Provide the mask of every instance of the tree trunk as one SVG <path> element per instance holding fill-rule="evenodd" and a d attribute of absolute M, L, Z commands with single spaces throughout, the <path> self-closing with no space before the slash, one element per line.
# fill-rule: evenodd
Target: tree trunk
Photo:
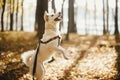
<path fill-rule="evenodd" d="M 106 30 L 105 23 L 105 4 L 104 0 L 103 1 L 103 34 L 106 34 Z"/>
<path fill-rule="evenodd" d="M 55 4 L 55 0 L 52 0 L 52 9 L 54 10 L 54 14 L 56 11 Z"/>
<path fill-rule="evenodd" d="M 8 10 L 6 17 L 6 31 L 10 30 L 8 29 L 9 21 L 9 16 L 10 12 Z"/>
<path fill-rule="evenodd" d="M 4 22 L 3 19 L 4 21 L 4 16 L 5 8 L 6 0 L 3 0 L 2 10 L 1 19 L 1 30 L 3 33 L 4 29 Z"/>
<path fill-rule="evenodd" d="M 76 26 L 74 19 L 74 4 L 75 0 L 69 0 L 69 12 L 68 10 L 69 14 L 68 12 L 69 20 L 68 22 L 69 32 L 75 32 L 76 34 L 77 30 L 76 28 L 75 24 Z"/>
<path fill-rule="evenodd" d="M 34 31 L 37 31 L 38 30 L 38 26 L 36 21 L 35 19 L 34 27 Z"/>
<path fill-rule="evenodd" d="M 18 29 L 18 14 L 19 4 L 19 0 L 16 0 L 16 21 L 15 19 L 16 23 L 16 32 Z"/>
<path fill-rule="evenodd" d="M 7 5 L 6 3 L 6 14 L 7 12 L 6 17 L 6 31 L 9 31 L 9 25 L 10 13 L 10 4 L 9 6 L 8 1 L 6 1 Z"/>
<path fill-rule="evenodd" d="M 10 31 L 13 31 L 13 19 L 14 7 L 14 0 L 10 0 Z"/>
<path fill-rule="evenodd" d="M 69 0 L 69 4 L 68 13 L 69 22 L 68 20 L 68 29 L 66 37 L 66 40 L 69 40 L 69 33 L 72 32 L 76 33 L 77 31 L 74 20 L 74 4 L 75 0 Z"/>
<path fill-rule="evenodd" d="M 48 0 L 37 0 L 36 12 L 35 21 L 36 25 L 34 25 L 38 27 L 38 28 L 37 32 L 38 30 L 38 34 L 37 34 L 39 38 L 40 39 L 41 39 L 44 33 L 45 26 L 44 15 L 45 9 L 47 12 L 48 8 Z"/>
<path fill-rule="evenodd" d="M 24 11 L 23 6 L 24 0 L 22 0 L 21 5 L 22 9 L 21 12 L 22 10 L 21 15 L 21 31 L 23 31 L 23 15 Z"/>
<path fill-rule="evenodd" d="M 63 18 L 63 9 L 65 0 L 63 0 L 61 11 L 62 15 L 62 20 Z M 59 30 L 61 31 L 61 29 L 63 26 L 63 19 L 60 24 L 60 26 Z"/>
<path fill-rule="evenodd" d="M 119 34 L 118 25 L 118 0 L 116 0 L 115 13 L 115 30 L 114 34 L 116 35 Z"/>
<path fill-rule="evenodd" d="M 108 0 L 107 0 L 106 4 L 107 2 L 107 24 L 106 26 L 107 30 L 106 28 L 108 34 L 109 32 L 109 4 Z"/>

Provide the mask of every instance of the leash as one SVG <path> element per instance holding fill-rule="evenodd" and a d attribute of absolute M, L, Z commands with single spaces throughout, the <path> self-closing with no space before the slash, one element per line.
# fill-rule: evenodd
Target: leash
<path fill-rule="evenodd" d="M 41 44 L 46 44 L 58 38 L 58 46 L 59 46 L 61 41 L 61 37 L 59 36 L 60 35 L 56 36 L 52 38 L 48 39 L 50 40 L 44 41 L 40 40 L 36 50 L 36 52 L 34 60 L 34 62 L 33 66 L 34 64 L 32 74 L 32 79 L 34 80 L 34 76 L 36 72 L 37 59 L 38 54 L 40 50 L 40 44 L 43 43 Z"/>
<path fill-rule="evenodd" d="M 39 52 L 40 48 L 40 41 L 42 40 L 40 40 L 36 50 L 36 54 L 34 60 L 34 64 L 32 74 L 32 79 L 34 80 L 34 76 L 36 72 L 37 59 L 37 56 Z"/>

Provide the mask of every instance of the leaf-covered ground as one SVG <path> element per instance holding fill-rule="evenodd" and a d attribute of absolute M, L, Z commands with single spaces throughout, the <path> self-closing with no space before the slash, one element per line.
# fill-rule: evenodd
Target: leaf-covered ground
<path fill-rule="evenodd" d="M 47 72 L 44 77 L 44 80 L 119 80 L 119 73 L 120 69 L 118 63 L 119 65 L 119 60 L 120 46 L 119 48 L 120 40 L 120 36 L 112 36 L 114 35 L 108 36 L 109 35 L 103 36 L 85 35 L 85 36 L 74 34 L 70 34 L 70 41 L 67 41 L 63 40 L 62 46 L 66 49 L 66 52 L 69 56 L 69 60 L 65 60 L 62 55 L 58 54 L 56 54 L 54 55 L 55 61 L 54 61 L 51 63 L 45 63 L 46 72 Z M 22 62 L 20 58 L 21 53 L 28 50 L 35 49 L 38 41 L 37 42 L 37 38 L 35 38 L 35 34 L 37 33 L 13 32 L 6 32 L 4 33 L 0 33 L 0 80 L 32 80 L 30 75 L 28 73 L 28 68 Z M 63 39 L 65 38 L 65 36 L 63 36 Z M 58 52 L 53 52 L 56 53 Z"/>

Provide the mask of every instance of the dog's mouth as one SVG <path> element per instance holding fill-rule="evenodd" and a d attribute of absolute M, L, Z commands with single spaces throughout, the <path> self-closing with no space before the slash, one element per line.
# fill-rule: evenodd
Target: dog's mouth
<path fill-rule="evenodd" d="M 53 20 L 56 21 L 61 21 L 62 20 L 62 16 L 60 14 L 58 17 Z"/>

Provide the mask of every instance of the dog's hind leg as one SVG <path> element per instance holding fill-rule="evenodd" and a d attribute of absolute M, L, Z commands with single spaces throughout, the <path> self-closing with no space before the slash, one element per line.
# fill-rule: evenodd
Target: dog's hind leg
<path fill-rule="evenodd" d="M 43 63 L 38 63 L 36 71 L 36 74 L 37 80 L 43 80 L 43 77 L 45 73 L 45 69 Z"/>

